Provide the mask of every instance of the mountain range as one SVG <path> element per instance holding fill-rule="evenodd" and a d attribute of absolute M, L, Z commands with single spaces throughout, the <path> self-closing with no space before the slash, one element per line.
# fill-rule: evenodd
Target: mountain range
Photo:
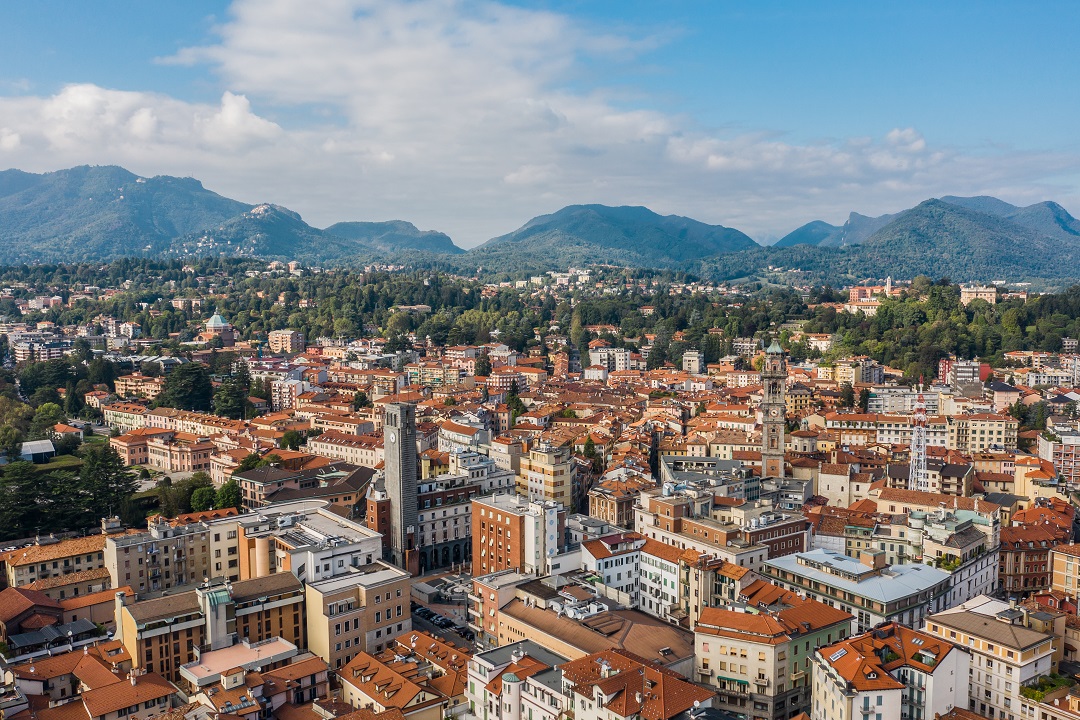
<path fill-rule="evenodd" d="M 409 262 L 461 272 L 512 275 L 562 269 L 569 265 L 601 264 L 682 270 L 718 279 L 750 278 L 797 270 L 809 281 L 838 282 L 870 277 L 910 278 L 918 273 L 961 280 L 1020 279 L 1059 282 L 1080 279 L 1080 222 L 1054 201 L 1019 207 L 991 197 L 941 197 L 893 214 L 871 217 L 852 212 L 842 226 L 818 220 L 799 227 L 768 248 L 760 246 L 739 230 L 675 215 L 660 215 L 646 208 L 574 205 L 534 218 L 518 229 L 465 252 L 441 232 L 420 230 L 407 221 L 341 222 L 325 228 L 312 227 L 292 210 L 269 203 L 253 205 L 220 196 L 193 179 L 164 176 L 145 178 L 115 166 L 79 167 L 43 174 L 0 170 L 0 264 L 114 259 L 124 257 L 251 256 L 332 265 L 356 265 L 379 261 Z"/>

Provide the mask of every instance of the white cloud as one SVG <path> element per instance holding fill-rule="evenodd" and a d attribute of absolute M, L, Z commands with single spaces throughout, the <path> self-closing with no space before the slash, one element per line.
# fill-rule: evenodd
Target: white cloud
<path fill-rule="evenodd" d="M 193 174 L 215 190 L 243 200 L 280 202 L 322 226 L 339 220 L 401 218 L 450 233 L 459 244 L 470 245 L 513 229 L 531 217 L 571 203 L 645 204 L 657 210 L 735 226 L 752 234 L 781 234 L 813 218 L 841 221 L 849 210 L 871 213 L 894 211 L 934 195 L 990 192 L 1016 200 L 1071 197 L 1046 179 L 1077 171 L 1080 161 L 1071 155 L 937 148 L 912 127 L 880 128 L 876 136 L 800 143 L 778 133 L 723 133 L 706 130 L 679 116 L 614 103 L 602 88 L 572 90 L 588 57 L 626 63 L 657 41 L 595 32 L 559 14 L 472 0 L 331 0 L 303 4 L 288 0 L 238 0 L 219 29 L 216 45 L 185 49 L 161 62 L 210 67 L 220 79 L 223 93 L 219 104 L 193 104 L 151 92 L 124 92 L 91 85 L 70 85 L 51 97 L 0 97 L 0 158 L 4 164 L 38 171 L 83 163 L 119 163 L 141 174 Z"/>

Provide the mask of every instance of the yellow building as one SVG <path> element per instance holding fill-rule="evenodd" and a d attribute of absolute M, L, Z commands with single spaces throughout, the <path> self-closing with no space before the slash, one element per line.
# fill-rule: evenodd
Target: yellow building
<path fill-rule="evenodd" d="M 521 457 L 520 470 L 516 482 L 518 494 L 526 497 L 532 501 L 554 501 L 560 503 L 565 507 L 574 507 L 573 498 L 576 470 L 568 447 L 541 443 L 529 450 L 528 456 Z"/>
<path fill-rule="evenodd" d="M 377 653 L 392 645 L 392 638 L 412 629 L 410 605 L 410 573 L 384 562 L 377 561 L 342 575 L 308 583 L 305 590 L 307 610 L 308 649 L 326 659 L 332 669 L 339 669 L 362 652 Z"/>

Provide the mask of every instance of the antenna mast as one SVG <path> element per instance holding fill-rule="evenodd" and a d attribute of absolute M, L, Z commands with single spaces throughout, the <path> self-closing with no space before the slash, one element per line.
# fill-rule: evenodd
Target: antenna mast
<path fill-rule="evenodd" d="M 917 397 L 914 409 L 912 436 L 910 447 L 910 463 L 908 485 L 908 490 L 928 491 L 926 447 L 927 443 L 927 419 L 925 402 L 922 390 L 922 377 L 920 377 L 920 391 Z"/>

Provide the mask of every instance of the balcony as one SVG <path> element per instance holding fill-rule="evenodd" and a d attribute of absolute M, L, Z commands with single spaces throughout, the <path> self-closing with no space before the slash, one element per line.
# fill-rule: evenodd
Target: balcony
<path fill-rule="evenodd" d="M 704 677 L 710 677 L 714 674 L 712 668 L 698 668 L 697 671 L 698 674 Z"/>

